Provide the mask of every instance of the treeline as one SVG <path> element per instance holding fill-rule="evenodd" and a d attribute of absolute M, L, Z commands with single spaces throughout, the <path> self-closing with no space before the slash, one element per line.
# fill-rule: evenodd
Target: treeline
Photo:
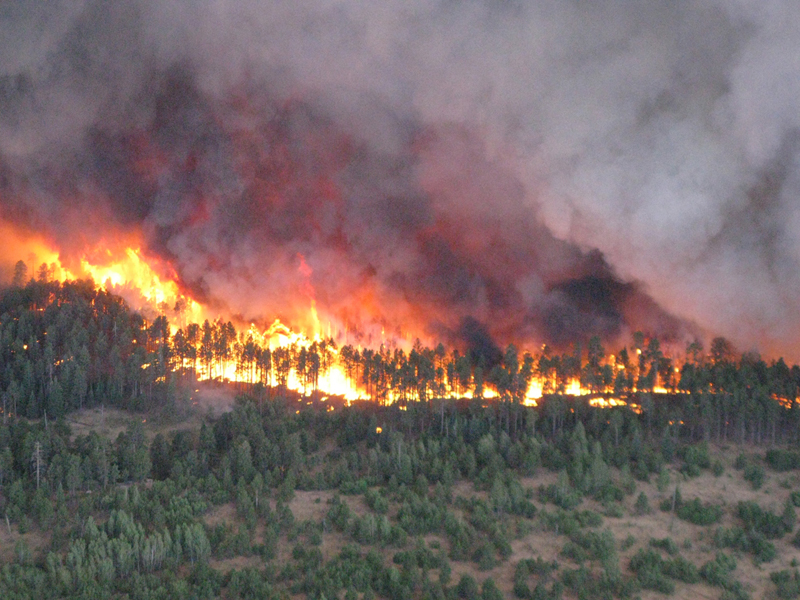
<path fill-rule="evenodd" d="M 715 339 L 706 355 L 698 342 L 688 345 L 684 362 L 678 363 L 663 354 L 659 341 L 636 332 L 630 345 L 609 356 L 597 337 L 560 355 L 545 346 L 536 356 L 509 346 L 505 350 L 447 351 L 442 344 L 430 349 L 417 342 L 409 352 L 396 348 L 358 349 L 348 345 L 338 349 L 333 339 L 269 348 L 255 331 L 238 331 L 232 323 L 220 320 L 189 324 L 172 334 L 168 318 L 161 314 L 150 323 L 118 297 L 99 289 L 90 281 L 51 282 L 45 269 L 38 279 L 8 287 L 0 296 L 0 391 L 3 416 L 57 419 L 71 410 L 102 405 L 138 409 L 173 403 L 181 383 L 203 378 L 240 380 L 240 390 L 258 395 L 265 390 L 286 388 L 292 375 L 306 394 L 324 387 L 333 367 L 341 368 L 349 380 L 375 402 L 427 402 L 437 398 L 482 397 L 488 387 L 499 396 L 508 433 L 518 426 L 518 410 L 533 380 L 539 383 L 546 398 L 541 403 L 555 431 L 563 420 L 565 391 L 574 383 L 596 396 L 614 396 L 640 408 L 649 431 L 677 424 L 681 434 L 693 439 L 770 443 L 799 438 L 797 397 L 800 384 L 800 366 L 789 367 L 782 359 L 768 363 L 752 353 L 737 357 L 725 339 Z"/>

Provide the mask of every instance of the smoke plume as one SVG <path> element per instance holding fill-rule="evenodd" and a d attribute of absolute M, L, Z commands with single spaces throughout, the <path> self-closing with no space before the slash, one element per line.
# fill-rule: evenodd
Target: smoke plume
<path fill-rule="evenodd" d="M 700 332 L 727 336 L 738 346 L 798 358 L 800 270 L 800 112 L 800 14 L 792 0 L 647 0 L 639 2 L 556 0 L 255 1 L 131 0 L 18 0 L 0 12 L 0 218 L 16 227 L 42 232 L 68 261 L 107 237 L 137 235 L 148 254 L 170 263 L 187 292 L 221 311 L 266 320 L 277 314 L 300 324 L 313 298 L 324 322 L 360 341 L 420 335 L 462 344 L 549 343 L 562 346 L 595 334 L 615 341 L 638 329 L 679 342 Z"/>

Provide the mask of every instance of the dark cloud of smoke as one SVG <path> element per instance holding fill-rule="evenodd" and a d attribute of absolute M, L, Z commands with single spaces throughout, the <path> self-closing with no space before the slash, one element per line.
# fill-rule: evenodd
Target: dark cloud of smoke
<path fill-rule="evenodd" d="M 471 344 L 464 322 L 483 326 L 490 340 L 563 344 L 595 334 L 614 340 L 637 328 L 678 340 L 702 330 L 730 337 L 739 346 L 797 357 L 800 238 L 798 100 L 800 96 L 800 14 L 791 0 L 598 1 L 394 0 L 383 2 L 124 0 L 112 3 L 95 0 L 19 1 L 0 11 L 0 210 L 4 218 L 44 230 L 69 255 L 112 230 L 140 230 L 151 253 L 169 259 L 187 288 L 204 301 L 248 317 L 295 316 L 306 310 L 299 256 L 311 266 L 317 304 L 337 328 L 362 334 L 380 326 L 389 335 L 429 334 Z"/>

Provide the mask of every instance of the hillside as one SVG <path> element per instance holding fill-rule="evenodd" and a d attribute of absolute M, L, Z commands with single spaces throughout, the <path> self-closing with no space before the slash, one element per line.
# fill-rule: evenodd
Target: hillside
<path fill-rule="evenodd" d="M 756 598 L 798 595 L 794 505 L 800 504 L 800 457 L 797 453 L 734 445 L 684 444 L 673 427 L 648 433 L 640 416 L 627 409 L 586 409 L 582 422 L 568 417 L 552 437 L 549 427 L 537 427 L 537 408 L 521 408 L 519 432 L 511 436 L 500 426 L 502 406 L 465 402 L 397 407 L 355 406 L 334 411 L 287 398 L 258 403 L 240 397 L 229 412 L 214 413 L 189 404 L 175 414 L 85 410 L 55 423 L 17 421 L 0 427 L 2 488 L 0 507 L 7 520 L 0 534 L 3 564 L 0 591 L 3 598 L 108 597 L 153 598 L 167 597 L 526 598 Z"/>

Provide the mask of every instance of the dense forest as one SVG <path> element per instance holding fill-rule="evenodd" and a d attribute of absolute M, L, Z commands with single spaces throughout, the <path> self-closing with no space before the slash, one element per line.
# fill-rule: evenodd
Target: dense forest
<path fill-rule="evenodd" d="M 0 432 L 0 596 L 4 598 L 388 598 L 475 599 L 624 598 L 698 590 L 727 599 L 800 596 L 795 516 L 800 500 L 800 452 L 793 449 L 800 433 L 796 399 L 800 370 L 779 360 L 768 364 L 755 355 L 735 356 L 725 340 L 715 340 L 707 356 L 696 343 L 680 365 L 663 356 L 657 340 L 640 336 L 611 358 L 596 339 L 561 356 L 546 349 L 536 356 L 510 348 L 461 354 L 417 345 L 411 351 L 338 348 L 329 340 L 304 347 L 264 348 L 251 335 L 221 321 L 172 330 L 165 315 L 149 322 L 91 281 L 55 282 L 42 278 L 6 289 L 0 298 L 0 389 L 4 401 Z M 285 388 L 290 370 L 300 375 L 311 398 L 336 359 L 373 399 L 332 410 Z M 242 375 L 234 410 L 184 420 L 187 386 L 195 388 L 197 374 L 219 379 L 232 368 Z M 77 434 L 71 417 L 101 408 L 125 422 L 113 436 L 90 429 Z M 561 394 L 574 377 L 599 396 L 615 394 L 627 399 L 627 405 L 599 409 L 584 397 Z M 546 390 L 536 407 L 521 403 L 528 383 L 538 376 Z M 633 519 L 666 524 L 663 529 L 632 529 Z M 732 502 L 708 494 L 707 489 L 729 490 L 738 490 Z M 493 402 L 482 399 L 484 386 L 498 394 Z"/>
<path fill-rule="evenodd" d="M 73 410 L 100 405 L 138 410 L 174 401 L 181 384 L 201 379 L 232 379 L 241 382 L 240 391 L 262 397 L 266 391 L 285 389 L 290 375 L 295 375 L 305 393 L 314 394 L 334 367 L 340 368 L 365 397 L 384 405 L 390 398 L 404 405 L 411 401 L 427 402 L 439 398 L 480 397 L 492 390 L 506 409 L 507 429 L 518 426 L 518 410 L 533 379 L 541 383 L 544 411 L 555 427 L 563 418 L 565 393 L 573 381 L 587 394 L 625 399 L 646 416 L 647 428 L 657 427 L 666 414 L 683 425 L 681 434 L 693 440 L 733 440 L 766 443 L 797 439 L 800 368 L 781 359 L 768 363 L 751 352 L 737 357 L 727 340 L 716 337 L 706 355 L 700 342 L 690 344 L 680 362 L 663 354 L 658 338 L 634 334 L 632 344 L 609 356 L 597 337 L 560 355 L 545 346 L 536 356 L 509 346 L 504 351 L 485 343 L 461 355 L 457 349 L 448 353 L 442 344 L 430 349 L 418 343 L 408 352 L 398 348 L 359 349 L 349 345 L 338 349 L 333 339 L 269 348 L 254 330 L 240 331 L 229 321 L 192 323 L 173 332 L 167 317 L 163 314 L 148 322 L 120 298 L 98 288 L 90 281 L 49 282 L 46 270 L 39 279 L 7 288 L 0 297 L 0 386 L 3 414 L 56 419 Z"/>

